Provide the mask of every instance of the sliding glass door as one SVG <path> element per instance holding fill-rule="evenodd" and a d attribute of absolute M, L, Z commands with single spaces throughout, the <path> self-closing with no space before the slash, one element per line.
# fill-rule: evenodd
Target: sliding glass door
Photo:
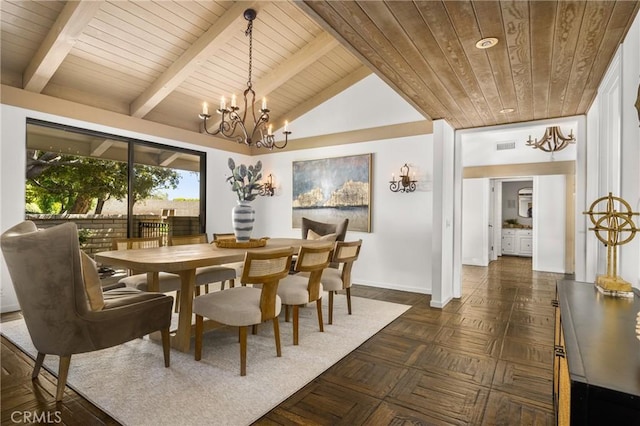
<path fill-rule="evenodd" d="M 82 248 L 90 254 L 110 249 L 113 238 L 161 235 L 166 241 L 170 234 L 181 235 L 205 232 L 205 199 L 206 153 L 81 129 L 35 120 L 27 120 L 27 155 L 25 206 L 27 219 L 32 220 L 41 228 L 72 220 L 78 226 Z"/>

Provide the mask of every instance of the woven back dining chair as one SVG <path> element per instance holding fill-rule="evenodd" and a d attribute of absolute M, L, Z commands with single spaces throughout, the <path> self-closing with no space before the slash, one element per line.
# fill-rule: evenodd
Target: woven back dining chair
<path fill-rule="evenodd" d="M 324 331 L 323 325 L 322 304 L 323 286 L 321 282 L 321 278 L 323 271 L 329 264 L 334 246 L 330 243 L 326 245 L 317 247 L 300 247 L 294 271 L 300 274 L 289 275 L 282 279 L 278 287 L 278 293 L 285 308 L 285 317 L 288 322 L 289 318 L 289 308 L 292 307 L 293 311 L 293 344 L 298 346 L 299 340 L 299 308 L 311 302 L 316 302 L 316 307 L 318 323 L 320 332 Z"/>
<path fill-rule="evenodd" d="M 195 360 L 200 361 L 202 356 L 204 324 L 204 317 L 219 323 L 239 328 L 240 352 L 240 376 L 246 376 L 247 328 L 271 320 L 273 325 L 277 356 L 281 357 L 281 349 L 278 316 L 281 311 L 281 299 L 277 294 L 277 290 L 280 280 L 288 275 L 293 253 L 293 248 L 285 248 L 256 251 L 248 251 L 245 257 L 245 262 L 241 279 L 243 286 L 234 287 L 224 291 L 214 292 L 196 297 L 193 306 L 193 311 L 196 315 L 195 340 Z M 260 284 L 260 288 L 246 285 L 248 284 Z"/>
<path fill-rule="evenodd" d="M 329 294 L 329 318 L 328 323 L 333 325 L 333 309 L 334 295 L 339 291 L 345 290 L 347 299 L 348 314 L 352 315 L 351 294 L 351 288 L 352 282 L 351 277 L 351 273 L 354 262 L 358 259 L 362 243 L 362 239 L 357 241 L 345 242 L 337 241 L 335 247 L 332 262 L 338 264 L 338 269 L 328 268 L 323 271 L 321 281 L 324 288 Z"/>

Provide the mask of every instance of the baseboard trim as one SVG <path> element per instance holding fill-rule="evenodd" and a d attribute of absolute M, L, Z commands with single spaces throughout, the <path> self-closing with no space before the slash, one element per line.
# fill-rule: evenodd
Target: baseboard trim
<path fill-rule="evenodd" d="M 396 284 L 388 283 L 384 283 L 372 281 L 353 279 L 354 284 L 358 284 L 370 287 L 389 289 L 403 291 L 418 293 L 423 294 L 431 294 L 432 288 L 426 288 L 409 286 L 405 286 Z"/>
<path fill-rule="evenodd" d="M 453 297 L 448 297 L 446 300 L 442 301 L 431 300 L 430 305 L 431 307 L 436 308 L 442 309 L 443 308 L 452 300 L 453 300 Z"/>

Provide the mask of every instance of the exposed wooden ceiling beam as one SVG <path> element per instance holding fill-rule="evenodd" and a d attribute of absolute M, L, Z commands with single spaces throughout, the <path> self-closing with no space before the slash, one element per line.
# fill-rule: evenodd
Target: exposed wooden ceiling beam
<path fill-rule="evenodd" d="M 137 98 L 130 104 L 130 116 L 142 118 L 157 105 L 210 57 L 227 43 L 237 32 L 240 20 L 244 20 L 243 13 L 245 9 L 252 6 L 255 2 L 240 2 L 235 4 L 229 9 L 193 44 L 152 84 Z"/>
<path fill-rule="evenodd" d="M 433 133 L 433 121 L 426 119 L 418 121 L 348 131 L 289 140 L 288 145 L 281 151 L 271 151 L 252 147 L 251 150 L 252 155 L 265 154 L 288 151 L 317 148 L 377 140 L 377 141 L 403 138 L 413 136 L 424 135 Z"/>
<path fill-rule="evenodd" d="M 265 96 L 274 91 L 304 69 L 314 63 L 333 49 L 339 45 L 339 42 L 329 34 L 325 32 L 321 34 L 285 61 L 275 68 L 268 74 L 254 84 Z"/>
<path fill-rule="evenodd" d="M 38 93 L 42 91 L 72 48 L 78 38 L 100 8 L 102 1 L 68 1 L 39 48 L 24 71 L 23 76 L 23 89 Z"/>
<path fill-rule="evenodd" d="M 114 144 L 114 140 L 106 139 L 100 142 L 92 142 L 90 156 L 93 157 L 100 157 Z"/>
<path fill-rule="evenodd" d="M 174 153 L 167 154 L 169 153 L 162 153 L 159 157 L 159 166 L 166 167 L 167 167 L 181 156 L 180 155 L 179 153 L 174 152 Z"/>

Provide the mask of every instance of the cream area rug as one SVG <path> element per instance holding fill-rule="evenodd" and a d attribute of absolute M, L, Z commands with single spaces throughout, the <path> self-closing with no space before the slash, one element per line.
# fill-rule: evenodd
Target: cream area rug
<path fill-rule="evenodd" d="M 271 322 L 260 325 L 257 335 L 248 334 L 247 375 L 242 378 L 239 373 L 239 346 L 236 328 L 224 328 L 205 333 L 202 360 L 195 361 L 193 355 L 193 338 L 190 354 L 171 350 L 171 368 L 164 368 L 161 345 L 145 337 L 111 348 L 91 353 L 73 355 L 67 384 L 124 425 L 147 425 L 201 424 L 230 426 L 251 424 L 304 386 L 407 310 L 409 306 L 356 297 L 352 297 L 353 315 L 347 315 L 345 296 L 336 296 L 335 300 L 333 325 L 327 325 L 326 296 L 324 304 L 325 332 L 319 333 L 314 304 L 300 310 L 300 339 L 298 347 L 292 345 L 292 324 L 284 322 L 284 311 L 280 319 L 282 357 L 277 358 Z M 35 358 L 36 354 L 23 319 L 0 324 L 3 335 Z M 46 356 L 44 366 L 57 374 L 58 356 Z"/>

